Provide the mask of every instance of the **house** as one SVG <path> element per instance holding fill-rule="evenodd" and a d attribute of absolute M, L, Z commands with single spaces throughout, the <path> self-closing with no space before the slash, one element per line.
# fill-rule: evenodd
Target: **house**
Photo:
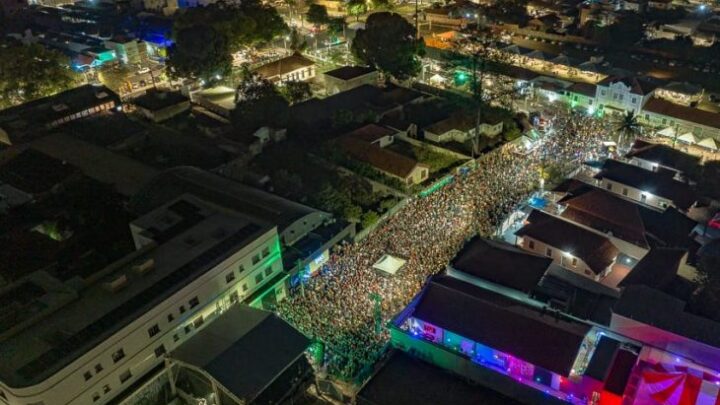
<path fill-rule="evenodd" d="M 528 217 L 524 226 L 516 232 L 518 246 L 530 252 L 543 255 L 552 259 L 557 264 L 568 270 L 599 281 L 610 273 L 620 251 L 615 246 L 608 238 L 564 220 L 534 209 Z"/>
<path fill-rule="evenodd" d="M 700 158 L 696 156 L 685 153 L 668 145 L 652 143 L 640 140 L 636 140 L 627 154 L 626 157 L 630 162 L 647 170 L 656 171 L 661 170 L 671 170 L 676 172 L 676 178 L 685 178 L 687 174 L 695 174 L 699 168 L 700 162 Z"/>
<path fill-rule="evenodd" d="M 377 83 L 378 78 L 378 74 L 377 70 L 371 67 L 357 66 L 345 66 L 323 73 L 324 82 L 327 95 L 332 95 L 352 89 L 362 85 L 373 85 Z"/>
<path fill-rule="evenodd" d="M 655 127 L 671 127 L 679 134 L 690 132 L 698 137 L 705 138 L 710 138 L 720 142 L 720 114 L 674 103 L 660 98 L 652 97 L 645 103 L 639 116 L 639 120 L 643 123 Z"/>
<path fill-rule="evenodd" d="M 446 7 L 435 7 L 427 8 L 422 10 L 422 15 L 427 23 L 428 21 L 430 28 L 434 24 L 461 29 L 466 28 L 468 24 L 472 22 L 473 18 L 466 18 L 466 16 L 457 12 L 454 7 L 444 6 Z"/>
<path fill-rule="evenodd" d="M 121 104 L 119 96 L 106 87 L 88 84 L 53 95 L 0 111 L 0 142 L 9 145 L 29 141 L 32 134 L 49 129 L 59 127 L 66 123 L 116 108 L 120 108 Z"/>
<path fill-rule="evenodd" d="M 457 142 L 462 143 L 474 139 L 476 130 L 476 124 L 477 118 L 476 114 L 461 112 L 456 112 L 446 118 L 424 127 L 425 139 L 438 143 Z M 498 118 L 492 118 L 492 121 L 484 121 L 477 127 L 479 135 L 494 138 L 503 132 L 503 121 Z"/>
<path fill-rule="evenodd" d="M 429 178 L 429 166 L 413 159 L 393 151 L 383 148 L 378 145 L 363 140 L 350 134 L 341 137 L 339 144 L 340 148 L 352 158 L 363 163 L 367 164 L 376 170 L 391 177 L 399 179 L 404 184 L 410 186 L 422 183 Z"/>
<path fill-rule="evenodd" d="M 624 114 L 627 112 L 633 112 L 638 116 L 646 101 L 651 97 L 658 85 L 650 80 L 624 76 L 609 76 L 597 83 L 595 96 L 598 109 L 610 114 Z"/>
<path fill-rule="evenodd" d="M 384 148 L 394 142 L 394 136 L 398 132 L 392 129 L 375 124 L 368 124 L 349 133 L 348 135 L 373 145 L 379 146 L 380 148 Z"/>
<path fill-rule="evenodd" d="M 314 381 L 312 368 L 305 353 L 311 341 L 273 313 L 243 305 L 233 305 L 209 325 L 187 340 L 168 355 L 169 367 L 173 369 L 171 381 L 173 391 L 177 390 L 192 398 L 208 398 L 216 392 L 221 392 L 239 403 L 286 403 L 302 393 Z M 206 391 L 204 385 L 198 384 L 198 377 L 209 386 L 215 387 L 217 391 Z M 203 370 L 198 375 L 195 370 Z"/>
<path fill-rule="evenodd" d="M 236 90 L 226 86 L 216 86 L 214 87 L 200 90 L 191 94 L 191 101 L 196 104 L 224 118 L 229 118 L 232 111 L 235 107 L 236 101 Z"/>
<path fill-rule="evenodd" d="M 189 110 L 191 106 L 190 99 L 179 92 L 167 91 L 163 91 L 155 89 L 150 89 L 145 94 L 131 100 L 130 104 L 134 105 L 139 112 L 148 119 L 157 123 L 164 121 Z"/>
<path fill-rule="evenodd" d="M 347 113 L 356 114 L 373 114 L 379 119 L 387 115 L 402 112 L 405 106 L 422 102 L 430 97 L 426 94 L 413 89 L 390 84 L 383 87 L 368 84 L 364 84 L 349 90 L 338 93 L 322 99 L 314 98 L 291 106 L 291 113 L 299 124 L 307 128 L 307 130 L 316 133 L 321 129 L 331 131 L 338 115 Z"/>
<path fill-rule="evenodd" d="M 116 35 L 109 40 L 105 41 L 105 46 L 109 49 L 114 51 L 118 60 L 124 64 L 143 64 L 147 59 L 147 46 L 145 42 L 140 40 L 121 35 Z"/>
<path fill-rule="evenodd" d="M 669 207 L 675 207 L 682 212 L 686 211 L 695 204 L 697 198 L 691 186 L 675 179 L 676 171 L 670 170 L 657 169 L 656 171 L 647 170 L 639 166 L 614 160 L 606 160 L 595 177 L 600 187 L 629 199 L 654 207 L 665 210 Z"/>
<path fill-rule="evenodd" d="M 281 83 L 288 81 L 308 81 L 314 78 L 316 73 L 315 63 L 301 54 L 297 52 L 291 55 L 258 67 L 254 71 L 262 77 L 272 82 Z"/>
<path fill-rule="evenodd" d="M 686 106 L 694 106 L 702 100 L 704 93 L 704 89 L 700 86 L 685 82 L 672 82 L 668 84 L 660 87 L 655 92 L 654 96 L 674 103 Z"/>
<path fill-rule="evenodd" d="M 11 196 L 20 204 L 34 199 L 38 199 L 54 191 L 67 182 L 77 178 L 79 173 L 77 167 L 62 160 L 57 159 L 31 148 L 6 149 L 0 156 L 0 186 L 4 189 L 0 193 L 10 198 Z"/>

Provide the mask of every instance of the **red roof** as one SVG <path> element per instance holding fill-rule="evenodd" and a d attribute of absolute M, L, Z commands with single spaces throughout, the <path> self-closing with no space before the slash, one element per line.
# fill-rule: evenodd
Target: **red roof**
<path fill-rule="evenodd" d="M 714 128 L 720 129 L 720 114 L 706 111 L 691 107 L 679 105 L 659 98 L 650 98 L 643 107 L 643 111 L 666 116 L 685 121 L 699 124 Z"/>
<path fill-rule="evenodd" d="M 366 142 L 351 135 L 346 135 L 340 139 L 340 145 L 344 151 L 350 155 L 355 159 L 369 164 L 379 170 L 396 176 L 405 179 L 412 173 L 415 168 L 419 166 L 428 168 L 428 166 L 393 151 L 384 149 L 376 145 Z"/>

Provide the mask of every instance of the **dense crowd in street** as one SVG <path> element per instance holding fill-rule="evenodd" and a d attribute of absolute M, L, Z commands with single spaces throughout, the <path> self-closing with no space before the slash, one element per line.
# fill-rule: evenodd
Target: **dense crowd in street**
<path fill-rule="evenodd" d="M 339 246 L 316 276 L 308 280 L 303 291 L 282 302 L 277 310 L 283 317 L 305 334 L 325 343 L 328 354 L 330 375 L 346 379 L 352 378 L 364 367 L 373 364 L 381 355 L 390 335 L 385 326 L 376 334 L 376 316 L 374 294 L 379 295 L 383 325 L 410 302 L 419 291 L 427 278 L 443 269 L 467 240 L 477 234 L 489 236 L 496 232 L 504 219 L 538 187 L 543 167 L 553 165 L 566 172 L 583 161 L 595 159 L 601 143 L 608 135 L 608 123 L 573 113 L 559 112 L 552 118 L 553 130 L 538 142 L 537 147 L 527 154 L 514 153 L 509 144 L 480 156 L 476 171 L 457 176 L 454 182 L 425 197 L 416 197 L 401 210 L 378 227 L 361 242 Z M 372 267 L 385 253 L 408 259 L 405 265 L 395 276 L 383 275 Z"/>

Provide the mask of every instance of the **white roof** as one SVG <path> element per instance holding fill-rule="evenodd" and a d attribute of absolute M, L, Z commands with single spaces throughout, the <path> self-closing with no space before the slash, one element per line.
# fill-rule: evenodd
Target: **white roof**
<path fill-rule="evenodd" d="M 711 138 L 706 138 L 697 143 L 698 146 L 700 146 L 713 150 L 717 150 L 718 146 L 717 141 Z"/>
<path fill-rule="evenodd" d="M 668 137 L 674 137 L 675 135 L 675 129 L 671 127 L 668 127 L 656 133 L 659 134 L 657 135 Z"/>
<path fill-rule="evenodd" d="M 697 140 L 693 134 L 689 132 L 682 135 L 678 136 L 677 140 L 687 143 L 693 144 L 697 142 Z"/>
<path fill-rule="evenodd" d="M 392 276 L 396 274 L 405 264 L 406 260 L 388 254 L 384 254 L 373 266 L 373 268 L 379 270 Z"/>

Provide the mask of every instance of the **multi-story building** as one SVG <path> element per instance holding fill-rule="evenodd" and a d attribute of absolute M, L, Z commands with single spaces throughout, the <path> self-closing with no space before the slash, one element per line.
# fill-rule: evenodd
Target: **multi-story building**
<path fill-rule="evenodd" d="M 643 105 L 651 96 L 658 86 L 648 80 L 632 77 L 624 77 L 610 76 L 597 83 L 595 99 L 599 109 L 610 114 L 624 114 L 627 112 L 632 112 L 639 115 Z"/>
<path fill-rule="evenodd" d="M 180 344 L 229 305 L 247 299 L 272 281 L 283 269 L 277 228 L 267 223 L 209 203 L 189 195 L 184 195 L 132 222 L 131 229 L 137 250 L 118 261 L 87 276 L 61 279 L 43 271 L 37 271 L 5 288 L 0 296 L 4 309 L 0 318 L 0 403 L 13 405 L 102 404 L 121 397 L 128 387 L 163 365 L 164 354 Z"/>

